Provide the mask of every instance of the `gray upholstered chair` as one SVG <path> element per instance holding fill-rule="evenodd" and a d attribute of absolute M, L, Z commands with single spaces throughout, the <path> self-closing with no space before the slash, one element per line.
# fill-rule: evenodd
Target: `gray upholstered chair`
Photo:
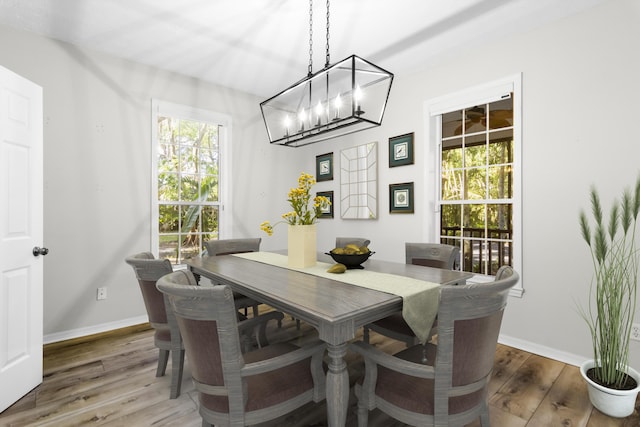
<path fill-rule="evenodd" d="M 277 418 L 300 407 L 309 402 L 319 402 L 325 398 L 325 378 L 322 362 L 326 344 L 318 342 L 300 348 L 288 343 L 273 344 L 242 354 L 239 332 L 263 323 L 262 318 L 267 315 L 283 317 L 281 313 L 272 312 L 238 323 L 231 288 L 226 285 L 209 287 L 193 286 L 196 282 L 190 271 L 180 271 L 162 277 L 157 284 L 158 289 L 167 295 L 181 332 L 196 389 L 199 393 L 199 410 L 203 420 L 203 426 L 215 425 L 238 426 L 251 425 Z"/>
<path fill-rule="evenodd" d="M 358 426 L 363 427 L 367 425 L 368 411 L 377 408 L 403 423 L 416 426 L 434 426 L 465 425 L 479 418 L 483 427 L 489 427 L 489 413 L 487 401 L 487 390 L 493 367 L 496 347 L 503 314 L 510 288 L 518 282 L 518 274 L 506 265 L 498 273 L 498 280 L 487 283 L 442 287 L 438 314 L 439 324 L 438 343 L 413 346 L 391 356 L 364 342 L 352 343 L 350 348 L 365 358 L 365 377 L 356 384 L 355 392 L 358 399 Z"/>
<path fill-rule="evenodd" d="M 261 238 L 237 238 L 235 239 L 221 239 L 204 241 L 204 245 L 208 256 L 217 256 L 241 253 L 253 252 L 257 252 L 260 250 Z M 238 293 L 234 291 L 234 296 L 237 308 L 243 308 L 245 316 L 247 315 L 247 308 L 251 306 L 254 316 L 258 316 L 258 306 L 260 303 L 252 299 Z"/>
<path fill-rule="evenodd" d="M 336 243 L 335 247 L 344 247 L 348 244 L 350 243 L 354 243 L 358 245 L 359 246 L 369 246 L 370 242 L 370 240 L 368 239 L 356 237 L 336 237 Z"/>
<path fill-rule="evenodd" d="M 132 266 L 139 284 L 150 323 L 154 331 L 154 344 L 159 350 L 159 357 L 156 377 L 164 376 L 170 353 L 172 358 L 172 367 L 170 391 L 170 399 L 179 397 L 182 379 L 184 360 L 184 350 L 179 331 L 171 312 L 166 309 L 166 303 L 163 294 L 157 290 L 156 283 L 159 278 L 173 271 L 171 263 L 168 259 L 155 259 L 153 254 L 149 252 L 142 252 L 126 258 L 125 262 Z"/>
<path fill-rule="evenodd" d="M 204 242 L 205 247 L 209 256 L 215 256 L 233 254 L 239 253 L 256 252 L 260 250 L 261 238 L 238 238 L 234 239 L 223 239 L 209 240 Z"/>
<path fill-rule="evenodd" d="M 446 269 L 453 269 L 458 258 L 459 252 L 459 248 L 455 246 L 443 244 L 423 243 L 405 243 L 405 252 L 406 264 L 411 264 Z M 364 326 L 364 341 L 369 343 L 369 329 L 383 335 L 399 341 L 403 341 L 409 346 L 418 344 L 418 340 L 409 326 L 404 320 L 401 313 L 397 313 Z"/>
<path fill-rule="evenodd" d="M 405 245 L 405 259 L 406 264 L 413 264 L 450 270 L 455 268 L 460 251 L 459 247 L 445 244 L 435 243 L 410 243 L 408 241 Z"/>

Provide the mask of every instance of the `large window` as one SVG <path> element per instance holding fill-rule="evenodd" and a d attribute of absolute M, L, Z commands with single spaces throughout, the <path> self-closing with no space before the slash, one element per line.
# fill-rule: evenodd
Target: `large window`
<path fill-rule="evenodd" d="M 522 260 L 521 223 L 521 146 L 520 75 L 430 101 L 426 105 L 429 115 L 427 131 L 433 147 L 438 147 L 428 154 L 437 159 L 434 169 L 435 187 L 435 205 L 436 241 L 461 247 L 458 269 L 492 277 L 502 265 L 511 265 L 521 273 Z M 522 283 L 519 283 L 513 293 L 522 294 Z"/>
<path fill-rule="evenodd" d="M 501 265 L 512 265 L 513 223 L 512 219 L 513 205 L 513 106 L 512 97 L 509 93 L 505 99 L 448 112 L 442 115 L 440 216 L 440 241 L 461 247 L 460 269 L 466 271 L 494 276 Z"/>
<path fill-rule="evenodd" d="M 154 246 L 159 257 L 169 259 L 175 264 L 182 264 L 184 260 L 200 254 L 204 248 L 203 241 L 219 238 L 221 223 L 221 203 L 223 175 L 221 173 L 223 166 L 222 146 L 227 133 L 228 119 L 224 116 L 163 102 L 154 102 L 154 148 L 153 152 L 154 168 L 153 186 L 154 226 Z"/>

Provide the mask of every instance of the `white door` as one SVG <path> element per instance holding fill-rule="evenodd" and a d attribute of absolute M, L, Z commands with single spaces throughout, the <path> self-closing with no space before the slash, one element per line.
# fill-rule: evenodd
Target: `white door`
<path fill-rule="evenodd" d="M 0 67 L 0 385 L 0 412 L 5 409 L 42 382 L 43 312 L 43 256 L 47 251 L 41 248 L 43 236 L 43 119 L 42 88 L 5 68 Z"/>

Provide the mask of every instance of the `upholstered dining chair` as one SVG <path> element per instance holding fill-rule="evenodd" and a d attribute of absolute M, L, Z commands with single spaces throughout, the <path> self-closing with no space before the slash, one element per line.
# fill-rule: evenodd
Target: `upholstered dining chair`
<path fill-rule="evenodd" d="M 196 389 L 199 393 L 199 410 L 204 426 L 218 425 L 233 426 L 251 425 L 277 418 L 294 410 L 309 402 L 321 402 L 325 397 L 325 379 L 322 360 L 326 344 L 319 342 L 312 343 L 300 348 L 288 343 L 277 343 L 242 354 L 238 331 L 261 324 L 264 316 L 277 314 L 282 319 L 282 313 L 271 312 L 237 323 L 232 289 L 225 284 L 211 287 L 195 286 L 195 279 L 190 271 L 179 271 L 162 277 L 157 284 L 158 289 L 167 295 L 181 332 Z"/>
<path fill-rule="evenodd" d="M 405 245 L 405 260 L 406 264 L 412 264 L 438 268 L 451 270 L 455 267 L 460 251 L 459 247 L 446 244 L 434 243 L 413 243 L 407 242 Z"/>
<path fill-rule="evenodd" d="M 518 275 L 511 267 L 505 266 L 499 270 L 496 281 L 482 284 L 471 284 L 442 287 L 438 312 L 439 328 L 437 345 L 430 343 L 410 347 L 394 355 L 387 354 L 364 342 L 357 342 L 350 345 L 350 349 L 363 356 L 365 363 L 365 374 L 363 379 L 356 383 L 355 392 L 358 399 L 358 427 L 367 427 L 368 411 L 377 408 L 403 423 L 416 426 L 435 426 L 466 425 L 479 417 L 482 427 L 489 427 L 489 413 L 487 401 L 487 390 L 492 371 L 500 327 L 510 288 L 518 282 Z"/>
<path fill-rule="evenodd" d="M 358 237 L 336 237 L 336 242 L 335 247 L 345 247 L 346 245 L 350 243 L 354 243 L 358 245 L 359 246 L 369 246 L 371 240 L 367 239 Z"/>
<path fill-rule="evenodd" d="M 150 324 L 154 330 L 154 344 L 159 350 L 159 356 L 156 376 L 159 377 L 165 374 L 168 360 L 170 353 L 172 358 L 171 371 L 170 399 L 177 398 L 180 394 L 184 362 L 184 350 L 178 328 L 170 310 L 166 310 L 166 303 L 163 294 L 157 290 L 156 283 L 159 278 L 173 271 L 171 262 L 166 259 L 156 259 L 151 252 L 142 252 L 125 258 L 125 262 L 133 268 L 140 287 Z"/>
<path fill-rule="evenodd" d="M 455 246 L 445 244 L 423 243 L 411 243 L 407 242 L 405 245 L 405 254 L 406 264 L 411 264 L 446 269 L 453 269 L 458 258 L 459 252 L 459 248 Z M 415 335 L 403 318 L 400 312 L 374 322 L 365 326 L 363 332 L 365 342 L 369 342 L 369 331 L 372 330 L 380 334 L 394 339 L 399 341 L 403 341 L 409 346 L 419 343 Z"/>
<path fill-rule="evenodd" d="M 208 256 L 217 256 L 241 253 L 253 252 L 257 252 L 260 250 L 261 238 L 236 238 L 234 239 L 221 239 L 204 241 L 204 245 Z M 248 307 L 252 307 L 253 316 L 258 316 L 258 307 L 260 303 L 252 299 L 238 293 L 234 291 L 234 297 L 238 308 L 244 309 L 244 315 L 246 316 Z"/>

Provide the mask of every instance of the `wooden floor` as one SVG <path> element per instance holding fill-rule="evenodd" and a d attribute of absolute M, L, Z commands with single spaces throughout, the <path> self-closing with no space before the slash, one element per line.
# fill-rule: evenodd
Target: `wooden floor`
<path fill-rule="evenodd" d="M 186 362 L 182 393 L 178 399 L 169 400 L 170 365 L 165 377 L 155 378 L 157 353 L 147 324 L 102 334 L 46 345 L 44 351 L 44 379 L 43 383 L 0 415 L 0 426 L 178 426 L 183 427 L 200 426 L 201 421 L 197 407 L 197 396 L 191 383 L 188 362 Z M 611 419 L 593 408 L 589 402 L 585 385 L 576 367 L 505 346 L 500 345 L 496 353 L 494 375 L 490 385 L 490 406 L 492 427 L 584 426 L 589 427 L 640 427 L 640 398 L 633 415 L 625 419 Z M 326 426 L 325 404 L 309 404 L 290 415 L 261 425 L 259 427 L 290 426 Z M 313 329 L 303 323 L 300 332 L 296 329 L 294 321 L 286 320 L 281 329 L 270 328 L 270 341 L 291 341 L 300 344 L 317 336 Z M 378 411 L 373 411 L 369 419 L 372 427 L 397 427 L 405 425 L 395 421 Z M 372 333 L 371 342 L 386 351 L 400 350 L 403 345 Z M 363 362 L 350 353 L 348 357 L 350 378 L 352 382 L 363 373 Z M 355 399 L 351 394 L 347 426 L 356 426 Z M 469 426 L 480 426 L 478 421 Z"/>

